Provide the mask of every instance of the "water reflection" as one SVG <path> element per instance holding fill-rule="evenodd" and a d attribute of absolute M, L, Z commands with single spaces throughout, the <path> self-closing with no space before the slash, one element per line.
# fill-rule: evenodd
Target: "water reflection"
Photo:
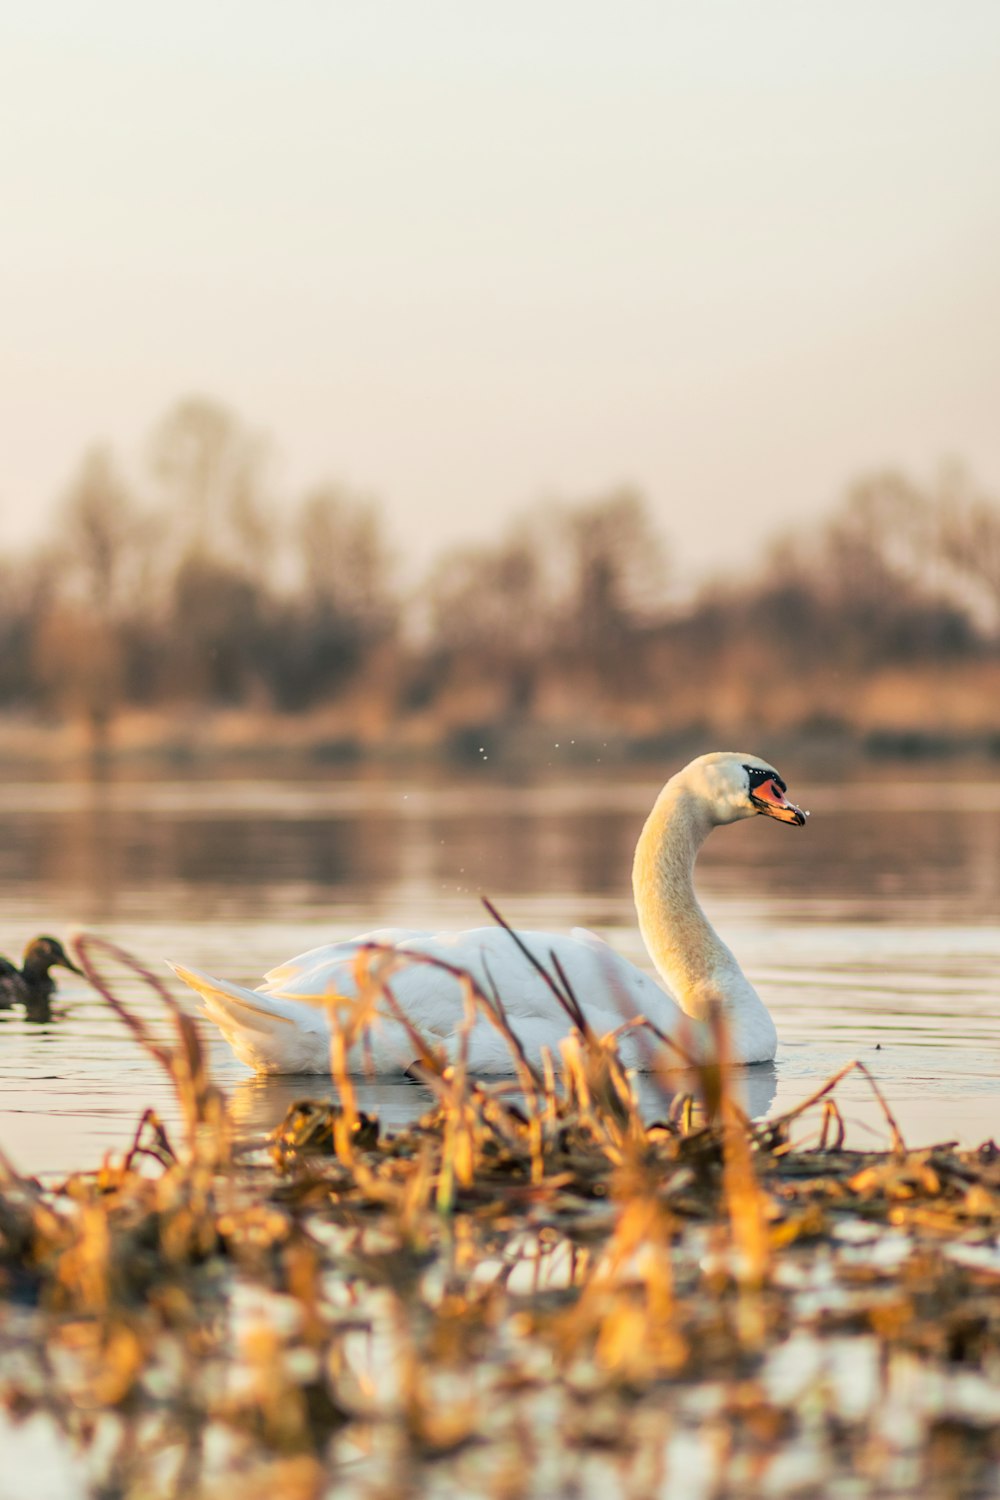
<path fill-rule="evenodd" d="M 385 908 L 396 890 L 422 889 L 431 900 L 441 892 L 542 897 L 557 892 L 627 901 L 633 844 L 658 787 L 652 782 L 555 784 L 528 788 L 467 781 L 423 788 L 344 781 L 312 788 L 255 782 L 226 786 L 97 783 L 71 786 L 6 787 L 0 807 L 0 888 L 39 904 L 74 908 L 77 915 L 100 923 L 169 887 L 174 904 L 186 889 L 201 910 L 204 895 L 238 886 L 252 903 L 259 892 L 290 883 L 334 904 Z M 705 889 L 753 900 L 836 903 L 856 920 L 912 915 L 915 900 L 943 913 L 963 912 L 966 920 L 987 920 L 997 909 L 1000 844 L 1000 809 L 990 784 L 911 785 L 904 800 L 862 783 L 802 794 L 821 808 L 802 833 L 753 820 L 709 841 L 700 861 Z"/>
<path fill-rule="evenodd" d="M 294 1102 L 303 1099 L 337 1100 L 337 1091 L 331 1082 L 316 1075 L 293 1075 L 269 1078 L 244 1077 L 230 1092 L 233 1113 L 242 1134 L 255 1137 L 274 1129 Z M 358 1109 L 378 1115 L 385 1129 L 412 1123 L 435 1104 L 435 1096 L 429 1088 L 413 1079 L 359 1079 L 355 1086 Z M 777 1071 L 774 1064 L 758 1064 L 731 1070 L 736 1101 L 754 1118 L 764 1117 L 770 1109 L 777 1091 Z M 684 1070 L 674 1070 L 664 1082 L 644 1075 L 637 1080 L 637 1092 L 646 1119 L 666 1118 L 675 1099 L 696 1089 L 695 1079 Z"/>
<path fill-rule="evenodd" d="M 283 1119 L 290 1105 L 302 1099 L 336 1100 L 336 1091 L 331 1082 L 316 1075 L 290 1075 L 285 1077 L 263 1078 L 247 1077 L 239 1081 L 230 1094 L 233 1115 L 242 1134 L 252 1138 L 270 1131 Z M 358 1080 L 355 1088 L 357 1107 L 365 1113 L 377 1114 L 385 1129 L 397 1128 L 417 1119 L 435 1105 L 431 1089 L 413 1079 L 401 1078 L 394 1079 Z"/>

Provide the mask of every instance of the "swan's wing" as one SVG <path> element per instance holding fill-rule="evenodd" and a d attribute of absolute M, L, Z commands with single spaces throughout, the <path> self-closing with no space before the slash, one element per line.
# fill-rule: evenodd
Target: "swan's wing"
<path fill-rule="evenodd" d="M 598 935 L 578 927 L 572 934 L 526 931 L 513 936 L 501 927 L 491 926 L 467 930 L 434 933 L 394 928 L 376 929 L 345 941 L 318 946 L 270 970 L 258 990 L 263 995 L 295 1001 L 312 1001 L 333 995 L 356 995 L 354 966 L 359 950 L 372 944 L 395 948 L 401 956 L 412 955 L 415 963 L 392 976 L 393 991 L 417 1021 L 436 1031 L 454 1024 L 461 1005 L 460 984 L 439 965 L 467 972 L 488 997 L 498 994 L 509 1015 L 527 1018 L 565 1013 L 539 969 L 544 969 L 558 984 L 557 962 L 585 1008 L 612 1011 L 616 1009 L 610 989 L 625 989 L 637 1003 L 648 1000 L 670 1003 L 654 980 L 623 958 Z"/>
<path fill-rule="evenodd" d="M 578 926 L 571 929 L 570 935 L 573 940 L 588 946 L 600 949 L 606 949 L 613 952 L 611 946 L 603 936 L 587 928 Z"/>
<path fill-rule="evenodd" d="M 653 978 L 635 967 L 599 938 L 586 943 L 564 933 L 522 932 L 517 937 L 560 988 L 562 984 L 556 965 L 598 1036 L 612 1031 L 642 1015 L 670 1034 L 684 1027 L 678 1007 Z M 544 1046 L 555 1053 L 571 1028 L 570 1016 L 540 972 L 506 930 L 493 927 L 460 934 L 438 934 L 402 945 L 467 969 L 487 996 L 499 995 L 509 1022 L 529 1057 L 537 1061 Z M 457 1047 L 464 1010 L 461 987 L 445 973 L 417 962 L 392 978 L 392 991 L 409 1016 L 429 1040 Z M 469 1043 L 469 1063 L 475 1072 L 503 1074 L 512 1071 L 511 1053 L 504 1039 L 483 1015 L 476 1022 Z M 631 1066 L 646 1067 L 656 1044 L 626 1040 L 623 1053 Z"/>
<path fill-rule="evenodd" d="M 402 928 L 382 928 L 330 944 L 320 945 L 273 968 L 265 974 L 260 990 L 269 994 L 298 993 L 319 996 L 327 992 L 351 967 L 360 949 L 367 945 L 400 946 L 409 940 L 430 937 L 427 933 Z M 353 994 L 355 989 L 352 979 L 348 993 Z"/>
<path fill-rule="evenodd" d="M 662 1030 L 672 1032 L 683 1024 L 681 1013 L 672 998 L 651 975 L 638 968 L 597 935 L 577 928 L 571 936 L 544 934 L 537 935 L 547 947 L 549 971 L 556 961 L 588 1022 L 599 1035 L 616 1029 L 626 1022 L 643 1016 Z"/>
<path fill-rule="evenodd" d="M 420 936 L 399 945 L 402 951 L 427 954 L 466 970 L 488 997 L 498 994 L 511 1023 L 540 1021 L 550 1026 L 557 1020 L 562 1034 L 570 1027 L 568 1018 L 550 985 L 522 949 L 526 949 L 558 986 L 557 964 L 595 1029 L 608 1030 L 642 1012 L 661 1025 L 675 1025 L 680 1015 L 674 1003 L 653 978 L 634 966 L 596 935 L 587 934 L 587 942 L 566 934 L 529 931 L 517 933 L 518 942 L 501 927 L 489 927 L 462 932 Z M 424 965 L 416 965 L 393 980 L 393 989 L 409 1011 L 412 998 L 431 1028 L 437 1031 L 443 1006 L 452 1026 L 461 1000 L 458 985 L 447 985 L 447 976 Z"/>

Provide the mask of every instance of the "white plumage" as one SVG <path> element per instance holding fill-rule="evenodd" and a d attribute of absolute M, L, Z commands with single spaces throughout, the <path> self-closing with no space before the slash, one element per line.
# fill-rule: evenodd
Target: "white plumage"
<path fill-rule="evenodd" d="M 386 1074 L 406 1069 L 418 1056 L 412 1035 L 377 986 L 364 985 L 364 966 L 392 966 L 387 982 L 398 1007 L 427 1042 L 454 1057 L 466 1045 L 470 1069 L 482 1075 L 512 1072 L 510 1047 L 481 1009 L 468 1025 L 462 984 L 447 968 L 465 971 L 488 998 L 497 997 L 528 1058 L 538 1062 L 543 1046 L 555 1051 L 572 1024 L 549 985 L 507 930 L 492 926 L 447 934 L 381 928 L 350 940 L 318 947 L 271 970 L 255 991 L 174 964 L 175 973 L 200 995 L 206 1014 L 216 1022 L 239 1058 L 260 1073 L 316 1073 L 329 1071 L 332 1026 L 342 1028 L 350 1069 Z M 759 813 L 801 824 L 806 818 L 785 796 L 785 785 L 773 767 L 753 756 L 720 751 L 695 760 L 667 782 L 645 824 L 636 849 L 633 884 L 640 926 L 649 954 L 675 998 L 595 935 L 576 928 L 572 934 L 520 931 L 518 938 L 552 977 L 560 969 L 593 1030 L 603 1036 L 639 1014 L 696 1054 L 711 1046 L 704 1020 L 712 1001 L 722 1006 L 733 1061 L 754 1062 L 772 1059 L 777 1041 L 772 1020 L 733 956 L 709 924 L 693 892 L 693 866 L 698 849 L 713 827 Z M 621 1039 L 622 1058 L 629 1067 L 648 1068 L 657 1048 L 648 1033 L 629 1032 Z M 364 1026 L 357 1025 L 364 1002 L 375 1007 Z"/>

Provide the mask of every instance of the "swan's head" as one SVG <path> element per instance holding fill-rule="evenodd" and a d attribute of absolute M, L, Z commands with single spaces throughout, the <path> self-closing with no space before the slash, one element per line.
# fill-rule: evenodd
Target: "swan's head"
<path fill-rule="evenodd" d="M 767 762 L 755 756 L 737 752 L 713 752 L 692 761 L 676 778 L 703 803 L 713 824 L 725 824 L 760 814 L 800 826 L 804 825 L 808 815 L 787 798 L 787 785 L 776 769 Z"/>

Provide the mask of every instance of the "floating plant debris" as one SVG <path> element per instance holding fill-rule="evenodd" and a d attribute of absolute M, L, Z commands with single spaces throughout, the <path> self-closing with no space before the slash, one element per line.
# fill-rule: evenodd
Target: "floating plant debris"
<path fill-rule="evenodd" d="M 613 1042 L 578 1029 L 540 1071 L 512 1050 L 517 1085 L 480 1083 L 420 1039 L 420 1069 L 437 1103 L 418 1123 L 390 1133 L 356 1107 L 351 1079 L 333 1068 L 338 1100 L 299 1100 L 267 1140 L 237 1141 L 193 1024 L 158 979 L 111 946 L 83 936 L 74 955 L 125 1023 L 171 1075 L 183 1110 L 184 1136 L 175 1141 L 148 1111 L 124 1157 L 45 1188 L 0 1153 L 0 1427 L 8 1477 L 22 1452 L 74 1455 L 65 1497 L 151 1497 L 492 1496 L 858 1496 L 995 1494 L 1000 1444 L 1000 1159 L 997 1148 L 907 1150 L 885 1105 L 891 1151 L 849 1150 L 835 1099 L 839 1074 L 803 1105 L 779 1119 L 750 1123 L 728 1095 L 725 1068 L 703 1068 L 696 1100 L 673 1099 L 664 1075 L 662 1118 L 643 1119 Z M 155 1042 L 102 975 L 109 961 L 132 964 L 159 993 L 174 1022 L 174 1046 Z M 391 973 L 373 960 L 368 977 L 391 1003 Z M 468 983 L 467 1005 L 487 1004 L 501 1030 L 504 1010 Z"/>

